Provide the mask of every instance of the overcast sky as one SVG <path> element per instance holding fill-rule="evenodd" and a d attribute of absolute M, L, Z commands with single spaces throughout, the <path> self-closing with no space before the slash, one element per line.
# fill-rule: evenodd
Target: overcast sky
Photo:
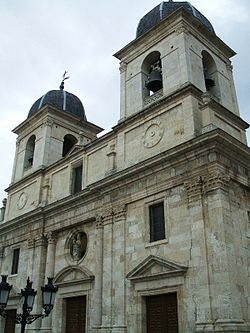
<path fill-rule="evenodd" d="M 37 99 L 49 90 L 58 89 L 62 75 L 65 69 L 69 72 L 70 80 L 66 80 L 66 90 L 75 94 L 83 101 L 88 120 L 108 130 L 117 123 L 119 116 L 119 61 L 111 55 L 117 51 L 135 38 L 136 28 L 140 18 L 161 2 L 154 0 L 145 0 L 141 1 L 129 0 L 89 1 L 81 0 L 0 0 L 0 101 L 1 105 L 0 144 L 2 158 L 0 164 L 0 200 L 7 196 L 4 190 L 10 183 L 11 173 L 14 156 L 16 135 L 10 131 L 26 119 L 29 109 Z M 242 118 L 250 123 L 250 111 L 248 105 L 250 90 L 250 67 L 249 63 L 250 47 L 250 0 L 244 0 L 194 0 L 190 2 L 209 19 L 213 25 L 217 35 L 238 53 L 232 60 L 234 67 L 234 75 L 239 104 Z"/>

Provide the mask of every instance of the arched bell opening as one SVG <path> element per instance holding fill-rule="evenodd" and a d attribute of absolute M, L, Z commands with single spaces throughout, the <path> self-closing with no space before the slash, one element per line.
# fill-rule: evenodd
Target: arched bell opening
<path fill-rule="evenodd" d="M 145 98 L 151 95 L 152 95 L 163 88 L 162 71 L 161 54 L 157 51 L 153 51 L 155 52 L 150 53 L 145 59 L 142 65 L 142 80 L 143 94 L 143 98 Z"/>
<path fill-rule="evenodd" d="M 77 142 L 77 139 L 73 136 L 74 135 L 68 134 L 64 136 L 63 146 L 62 153 L 62 157 L 66 156 L 66 155 L 72 148 Z"/>
<path fill-rule="evenodd" d="M 32 135 L 28 140 L 26 146 L 25 154 L 24 165 L 24 169 L 28 169 L 28 168 L 32 167 L 34 159 L 35 144 L 36 140 L 36 136 L 34 135 Z"/>
<path fill-rule="evenodd" d="M 220 97 L 219 87 L 218 80 L 218 73 L 215 61 L 214 60 L 210 54 L 206 51 L 202 51 L 202 59 L 204 78 L 206 90 L 206 91 L 215 96 L 218 98 Z"/>

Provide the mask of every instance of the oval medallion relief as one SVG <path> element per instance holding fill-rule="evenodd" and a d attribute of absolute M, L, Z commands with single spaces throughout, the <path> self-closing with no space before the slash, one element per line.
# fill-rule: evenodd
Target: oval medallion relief
<path fill-rule="evenodd" d="M 28 199 L 28 195 L 24 192 L 22 192 L 19 197 L 17 205 L 20 210 L 26 205 Z"/>
<path fill-rule="evenodd" d="M 72 236 L 70 240 L 70 254 L 71 258 L 73 261 L 77 261 L 81 260 L 84 256 L 86 252 L 87 246 L 87 237 L 86 233 L 82 232 L 79 231 L 73 235 Z"/>

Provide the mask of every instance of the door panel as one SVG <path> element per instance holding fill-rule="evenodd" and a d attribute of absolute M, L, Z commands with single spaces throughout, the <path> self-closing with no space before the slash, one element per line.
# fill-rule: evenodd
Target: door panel
<path fill-rule="evenodd" d="M 86 296 L 82 296 L 80 297 L 67 298 L 66 300 L 66 333 L 85 333 L 86 319 Z"/>
<path fill-rule="evenodd" d="M 177 297 L 176 293 L 168 293 L 170 294 L 158 295 L 146 297 L 147 319 L 147 333 L 178 333 L 178 326 L 177 303 Z"/>

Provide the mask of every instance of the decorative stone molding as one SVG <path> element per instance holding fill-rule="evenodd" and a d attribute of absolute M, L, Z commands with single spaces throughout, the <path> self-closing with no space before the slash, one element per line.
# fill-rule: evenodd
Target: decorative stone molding
<path fill-rule="evenodd" d="M 175 30 L 175 33 L 178 35 L 182 33 L 187 33 L 185 34 L 189 33 L 189 29 L 187 25 L 183 24 L 179 25 L 178 25 Z"/>
<path fill-rule="evenodd" d="M 2 207 L 0 209 L 0 222 L 4 221 L 5 215 L 6 210 L 7 200 L 5 197 L 2 201 Z"/>
<path fill-rule="evenodd" d="M 230 64 L 226 64 L 226 67 L 228 71 L 232 72 L 233 70 L 233 65 L 229 63 Z"/>
<path fill-rule="evenodd" d="M 228 190 L 228 188 L 230 180 L 230 176 L 227 175 L 223 173 L 219 173 L 218 171 L 218 173 L 214 173 L 207 175 L 209 176 L 204 177 L 203 186 L 205 192 L 207 192 L 218 189 Z"/>
<path fill-rule="evenodd" d="M 120 64 L 119 71 L 120 69 L 120 73 L 122 73 L 126 71 L 127 69 L 127 63 L 123 62 L 121 62 Z"/>
<path fill-rule="evenodd" d="M 111 207 L 105 210 L 101 213 L 96 215 L 96 228 L 101 228 L 106 224 L 111 222 L 115 219 L 121 219 L 126 217 L 126 206 L 125 204 L 121 204 L 113 207 Z"/>
<path fill-rule="evenodd" d="M 54 123 L 54 122 L 52 118 L 48 118 L 44 120 L 46 121 L 43 122 L 43 126 L 45 126 L 52 127 Z"/>
<path fill-rule="evenodd" d="M 220 98 L 214 95 L 215 94 L 211 94 L 208 92 L 206 92 L 202 94 L 201 99 L 202 97 L 203 107 L 209 105 L 213 104 L 215 102 L 213 101 L 220 102 Z"/>
<path fill-rule="evenodd" d="M 203 93 L 201 97 L 202 99 L 203 105 L 207 105 L 211 103 L 212 101 L 211 95 L 207 92 Z"/>
<path fill-rule="evenodd" d="M 48 177 L 47 176 L 44 180 L 43 184 L 43 188 L 50 187 L 50 178 Z"/>
<path fill-rule="evenodd" d="M 125 218 L 126 216 L 126 205 L 119 205 L 121 206 L 117 206 L 113 208 L 113 215 L 115 219 Z"/>
<path fill-rule="evenodd" d="M 108 220 L 111 220 L 113 217 L 113 208 L 111 207 L 109 208 L 108 208 L 102 213 L 102 217 L 103 221 L 104 222 Z"/>
<path fill-rule="evenodd" d="M 54 284 L 60 286 L 68 286 L 66 285 L 72 286 L 72 284 L 79 284 L 79 282 L 92 282 L 94 279 L 94 274 L 91 272 L 85 267 L 71 266 L 70 266 L 63 269 L 58 273 L 56 275 L 54 279 Z"/>
<path fill-rule="evenodd" d="M 4 254 L 4 247 L 0 247 L 0 258 L 3 258 Z"/>
<path fill-rule="evenodd" d="M 135 282 L 148 281 L 164 279 L 174 276 L 182 276 L 187 272 L 188 267 L 183 265 L 161 257 L 150 255 L 143 261 L 131 271 L 127 274 L 127 278 L 132 281 Z"/>
<path fill-rule="evenodd" d="M 188 182 L 185 182 L 184 186 L 185 185 L 188 196 L 190 198 L 201 195 L 203 192 L 203 194 L 217 189 L 228 190 L 228 189 L 230 178 L 229 176 L 221 172 L 215 172 L 201 177 L 197 177 Z"/>
<path fill-rule="evenodd" d="M 111 142 L 111 144 L 109 144 L 109 148 L 107 149 L 109 149 L 107 153 L 107 155 L 109 162 L 109 171 L 107 172 L 114 171 L 116 168 L 116 146 L 115 142 Z"/>
<path fill-rule="evenodd" d="M 28 239 L 27 244 L 28 249 L 31 249 L 35 247 L 35 239 Z"/>
<path fill-rule="evenodd" d="M 192 197 L 200 195 L 202 192 L 202 177 L 197 177 L 189 181 L 184 183 L 187 193 L 189 198 Z"/>
<path fill-rule="evenodd" d="M 95 217 L 96 218 L 95 223 L 96 229 L 100 229 L 103 228 L 103 220 L 102 216 L 97 214 Z"/>

